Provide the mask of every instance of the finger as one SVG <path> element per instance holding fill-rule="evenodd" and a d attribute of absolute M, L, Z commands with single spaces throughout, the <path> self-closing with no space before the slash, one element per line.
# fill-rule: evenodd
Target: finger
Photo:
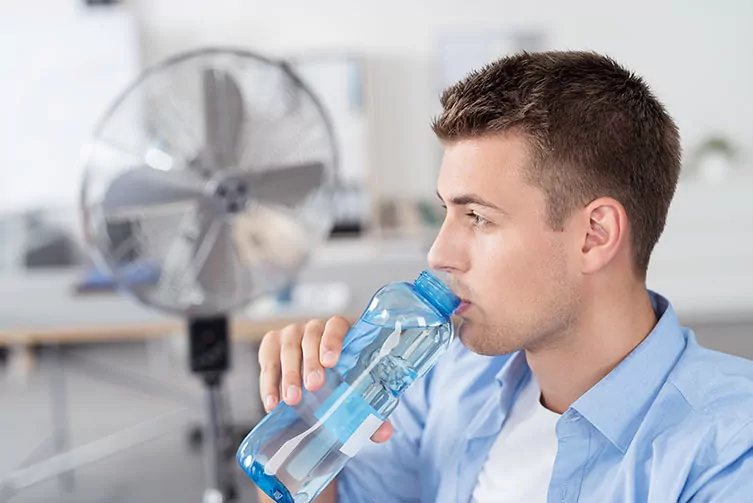
<path fill-rule="evenodd" d="M 387 441 L 394 434 L 394 429 L 389 419 L 383 423 L 371 437 L 372 441 L 378 443 L 382 443 Z"/>
<path fill-rule="evenodd" d="M 303 375 L 306 388 L 313 391 L 320 389 L 324 382 L 325 378 L 324 369 L 320 362 L 319 354 L 319 350 L 325 325 L 324 320 L 311 320 L 306 325 L 302 342 L 303 358 Z"/>
<path fill-rule="evenodd" d="M 281 367 L 280 357 L 281 333 L 278 331 L 272 331 L 265 335 L 259 348 L 258 357 L 260 368 L 259 388 L 261 397 L 266 411 L 268 412 L 275 408 L 280 399 L 279 394 Z"/>
<path fill-rule="evenodd" d="M 344 338 L 350 327 L 350 323 L 343 317 L 337 316 L 329 319 L 325 326 L 321 342 L 320 353 L 320 360 L 324 367 L 334 367 L 339 359 Z"/>
<path fill-rule="evenodd" d="M 299 325 L 290 325 L 282 331 L 282 343 L 280 356 L 282 368 L 282 384 L 283 400 L 289 405 L 295 405 L 299 403 L 301 396 L 301 384 L 302 382 L 301 375 L 302 350 L 301 346 L 303 334 L 303 328 Z"/>

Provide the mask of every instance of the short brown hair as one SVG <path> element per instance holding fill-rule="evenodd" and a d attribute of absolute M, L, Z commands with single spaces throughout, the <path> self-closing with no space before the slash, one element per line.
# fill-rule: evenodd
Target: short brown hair
<path fill-rule="evenodd" d="M 625 207 L 632 231 L 631 238 L 636 272 L 644 278 L 651 253 L 663 230 L 681 168 L 681 149 L 678 129 L 670 116 L 643 80 L 608 57 L 590 52 L 557 52 L 522 53 L 503 58 L 471 73 L 458 83 L 445 90 L 441 97 L 442 113 L 434 120 L 432 127 L 437 136 L 445 142 L 504 132 L 522 133 L 529 141 L 534 160 L 528 176 L 530 182 L 544 190 L 548 203 L 549 225 L 560 230 L 572 211 L 600 196 L 614 197 Z"/>

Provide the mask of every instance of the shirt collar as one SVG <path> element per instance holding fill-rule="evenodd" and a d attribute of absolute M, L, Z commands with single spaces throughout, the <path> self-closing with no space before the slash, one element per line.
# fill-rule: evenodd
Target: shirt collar
<path fill-rule="evenodd" d="M 583 416 L 622 452 L 626 451 L 654 398 L 686 346 L 686 338 L 669 301 L 655 292 L 649 291 L 650 301 L 659 321 L 650 333 L 616 368 L 572 404 L 571 408 Z M 521 385 L 525 383 L 530 371 L 523 350 L 508 357 L 496 375 L 496 379 L 506 392 L 502 394 L 502 410 L 509 410 Z"/>
<path fill-rule="evenodd" d="M 526 359 L 524 351 L 517 351 L 509 356 L 496 375 L 495 378 L 500 386 L 513 388 L 511 392 L 515 392 L 519 386 L 523 384 L 524 379 L 530 371 Z"/>
<path fill-rule="evenodd" d="M 685 348 L 687 341 L 671 304 L 663 297 L 649 290 L 651 302 L 658 319 L 657 324 L 647 337 L 615 368 L 605 377 L 577 400 L 571 407 L 583 416 L 622 452 L 626 451 L 654 399 Z"/>

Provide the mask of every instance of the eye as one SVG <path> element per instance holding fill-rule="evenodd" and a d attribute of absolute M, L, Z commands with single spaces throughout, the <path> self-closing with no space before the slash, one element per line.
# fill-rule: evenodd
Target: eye
<path fill-rule="evenodd" d="M 467 213 L 467 216 L 471 219 L 473 227 L 481 228 L 486 226 L 490 224 L 491 222 L 476 212 L 472 210 Z"/>

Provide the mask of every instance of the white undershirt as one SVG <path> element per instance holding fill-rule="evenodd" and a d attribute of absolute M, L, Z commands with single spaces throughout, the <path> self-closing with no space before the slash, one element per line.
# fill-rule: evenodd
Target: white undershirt
<path fill-rule="evenodd" d="M 472 495 L 472 503 L 546 503 L 547 493 L 558 445 L 555 430 L 556 423 L 560 416 L 542 406 L 540 400 L 541 391 L 535 377 L 531 376 L 528 382 L 521 390 L 505 422 L 486 459 Z"/>

